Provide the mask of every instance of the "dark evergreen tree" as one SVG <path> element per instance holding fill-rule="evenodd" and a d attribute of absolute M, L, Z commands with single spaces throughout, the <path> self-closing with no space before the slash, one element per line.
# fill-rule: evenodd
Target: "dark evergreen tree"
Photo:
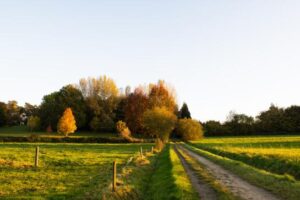
<path fill-rule="evenodd" d="M 191 119 L 191 114 L 188 107 L 186 103 L 184 103 L 179 112 L 179 118 L 181 119 L 188 118 L 186 119 Z"/>

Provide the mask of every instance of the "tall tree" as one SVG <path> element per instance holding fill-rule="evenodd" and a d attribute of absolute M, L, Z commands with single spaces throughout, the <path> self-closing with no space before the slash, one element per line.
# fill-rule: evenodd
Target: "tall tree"
<path fill-rule="evenodd" d="M 174 113 L 176 112 L 177 104 L 176 105 L 175 91 L 172 87 L 168 85 L 163 81 L 158 81 L 158 83 L 153 85 L 152 83 L 149 87 L 150 88 L 149 97 L 149 104 L 150 108 L 160 107 L 164 107 L 170 111 Z"/>
<path fill-rule="evenodd" d="M 295 133 L 299 133 L 300 131 L 300 106 L 294 106 L 296 105 L 292 106 L 291 106 L 285 109 L 284 114 L 285 121 L 284 126 L 284 128 L 286 132 Z"/>
<path fill-rule="evenodd" d="M 146 110 L 147 110 L 148 106 L 148 98 L 146 94 L 141 88 L 137 88 L 133 93 L 128 96 L 124 110 L 125 112 L 125 121 L 132 132 L 136 134 L 139 133 L 139 134 L 144 133 L 144 129 L 142 123 L 143 115 Z"/>
<path fill-rule="evenodd" d="M 67 108 L 64 112 L 57 125 L 57 129 L 58 133 L 64 134 L 66 136 L 70 134 L 70 133 L 74 133 L 77 129 L 76 125 L 76 121 L 73 115 L 72 110 L 71 108 Z"/>
<path fill-rule="evenodd" d="M 264 133 L 281 133 L 285 131 L 285 126 L 284 109 L 274 106 L 276 105 L 271 105 L 269 109 L 266 111 L 261 112 L 257 117 L 258 121 L 257 126 L 259 132 Z"/>
<path fill-rule="evenodd" d="M 191 119 L 191 114 L 189 110 L 188 105 L 185 103 L 184 102 L 179 112 L 179 118 L 181 119 L 188 118 L 186 119 Z"/>
<path fill-rule="evenodd" d="M 151 135 L 159 139 L 165 143 L 168 142 L 171 132 L 174 130 L 176 121 L 177 119 L 176 115 L 172 112 L 170 112 L 167 108 L 163 107 L 155 107 L 155 108 L 147 110 L 144 114 L 143 119 L 143 125 Z"/>
<path fill-rule="evenodd" d="M 85 98 L 86 104 L 88 108 L 88 113 L 89 113 L 88 117 L 90 128 L 95 131 L 113 131 L 115 128 L 114 122 L 115 118 L 115 111 L 118 105 L 119 99 L 118 97 L 119 91 L 114 81 L 110 78 L 106 76 L 100 76 L 98 79 L 96 78 L 81 79 L 79 83 L 79 88 Z"/>
<path fill-rule="evenodd" d="M 68 86 L 63 87 L 60 91 L 51 93 L 51 94 L 44 96 L 43 100 L 40 107 L 40 115 L 42 127 L 45 128 L 51 125 L 52 129 L 55 129 L 61 114 L 66 108 L 70 107 L 73 111 L 77 124 L 78 128 L 83 128 L 86 123 L 86 107 L 84 99 L 80 90 L 71 85 L 66 85 Z"/>
<path fill-rule="evenodd" d="M 5 103 L 1 102 L 0 103 L 0 126 L 5 126 L 7 123 L 7 105 Z"/>
<path fill-rule="evenodd" d="M 20 116 L 19 118 L 20 112 L 20 107 L 18 105 L 17 101 L 13 100 L 12 101 L 8 101 L 7 106 L 7 124 L 11 126 L 14 125 L 18 125 L 20 121 Z"/>

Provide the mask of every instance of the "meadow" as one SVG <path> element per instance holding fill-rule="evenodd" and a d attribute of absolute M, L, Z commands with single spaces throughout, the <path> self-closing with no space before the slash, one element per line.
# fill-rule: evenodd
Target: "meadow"
<path fill-rule="evenodd" d="M 300 179 L 300 136 L 283 136 L 265 137 L 259 136 L 261 137 L 257 137 L 217 138 L 212 138 L 206 139 L 202 141 L 196 142 L 192 142 L 195 146 L 213 153 L 246 163 L 255 167 L 266 170 L 271 172 L 280 174 L 284 174 L 298 180 Z"/>
<path fill-rule="evenodd" d="M 41 144 L 19 143 L 5 143 L 0 145 L 0 199 L 81 199 L 90 192 L 97 190 L 100 197 L 104 191 L 108 188 L 111 182 L 112 170 L 112 162 L 116 160 L 120 170 L 126 163 L 130 157 L 137 155 L 141 145 L 144 150 L 150 150 L 151 144 L 94 144 L 55 144 L 45 143 Z M 39 165 L 36 169 L 34 166 L 35 145 L 39 145 L 40 150 Z"/>

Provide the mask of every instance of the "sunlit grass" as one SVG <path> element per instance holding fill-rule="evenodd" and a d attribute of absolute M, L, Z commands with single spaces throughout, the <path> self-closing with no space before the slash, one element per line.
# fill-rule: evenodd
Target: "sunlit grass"
<path fill-rule="evenodd" d="M 57 144 L 39 144 L 40 150 L 39 166 L 36 170 L 34 166 L 34 154 L 36 144 L 26 144 L 13 143 L 9 144 L 0 144 L 0 199 L 30 198 L 47 199 L 66 199 L 78 198 L 93 189 L 95 185 L 104 189 L 109 186 L 111 179 L 112 164 L 113 160 L 117 160 L 119 166 L 124 165 L 131 156 L 136 155 L 141 145 L 139 144 Z M 150 145 L 143 143 L 143 149 L 150 149 Z"/>

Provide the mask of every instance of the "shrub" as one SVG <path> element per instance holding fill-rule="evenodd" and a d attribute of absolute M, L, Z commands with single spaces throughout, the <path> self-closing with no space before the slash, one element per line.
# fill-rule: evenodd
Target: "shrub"
<path fill-rule="evenodd" d="M 153 136 L 154 136 L 159 139 L 164 143 L 168 141 L 170 134 L 173 130 L 175 126 L 176 120 L 177 119 L 175 115 L 164 107 L 155 107 L 154 109 L 148 110 L 144 113 L 143 120 L 143 124 L 146 130 Z"/>
<path fill-rule="evenodd" d="M 30 130 L 31 131 L 35 131 L 40 129 L 41 121 L 39 117 L 37 116 L 31 116 L 28 118 L 27 125 Z"/>
<path fill-rule="evenodd" d="M 131 134 L 131 133 L 125 122 L 121 121 L 118 121 L 116 125 L 117 130 L 121 137 L 126 138 L 130 138 Z"/>
<path fill-rule="evenodd" d="M 182 139 L 186 141 L 190 140 L 194 140 L 201 139 L 203 136 L 203 129 L 201 125 L 198 121 L 191 119 L 183 118 L 185 119 L 182 119 L 178 120 L 177 125 L 177 133 Z"/>

